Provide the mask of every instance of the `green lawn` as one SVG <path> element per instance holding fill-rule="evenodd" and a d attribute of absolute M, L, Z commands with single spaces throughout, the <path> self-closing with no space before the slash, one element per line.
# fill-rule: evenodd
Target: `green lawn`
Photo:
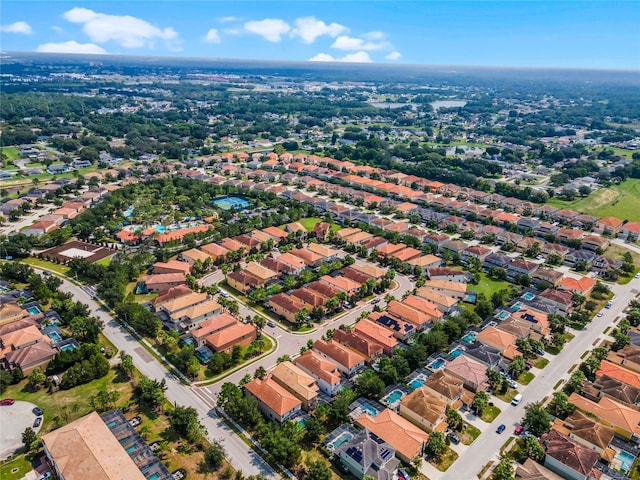
<path fill-rule="evenodd" d="M 535 377 L 535 375 L 529 371 L 525 371 L 519 376 L 517 380 L 520 384 L 524 385 L 528 385 Z"/>
<path fill-rule="evenodd" d="M 556 198 L 549 199 L 548 204 L 560 208 L 567 208 L 572 209 L 581 213 L 590 214 L 600 217 L 613 216 L 624 220 L 635 221 L 640 221 L 640 179 L 628 179 L 618 185 L 614 185 L 608 188 L 600 189 L 587 197 L 577 199 L 571 202 L 564 201 Z"/>
<path fill-rule="evenodd" d="M 19 158 L 19 151 L 17 147 L 2 147 L 1 149 L 1 153 L 7 157 L 9 161 L 12 161 L 18 158 Z M 4 476 L 1 477 L 4 479 Z"/>
<path fill-rule="evenodd" d="M 308 232 L 312 231 L 316 224 L 325 220 L 315 217 L 311 217 L 309 218 L 300 219 L 299 221 L 305 228 Z M 332 231 L 336 231 L 341 229 L 341 227 L 336 224 L 331 223 L 331 229 Z"/>
<path fill-rule="evenodd" d="M 26 458 L 25 455 L 20 455 L 9 461 L 3 462 L 0 466 L 0 479 L 5 480 L 20 480 L 33 469 L 30 463 Z"/>
<path fill-rule="evenodd" d="M 459 435 L 461 442 L 465 445 L 469 445 L 481 434 L 480 430 L 476 427 L 466 422 L 464 422 L 463 432 Z"/>
<path fill-rule="evenodd" d="M 545 368 L 549 361 L 548 359 L 541 357 L 539 358 L 538 358 L 532 362 L 535 368 L 541 369 Z"/>
<path fill-rule="evenodd" d="M 509 284 L 503 281 L 497 281 L 489 278 L 487 274 L 481 271 L 480 276 L 480 281 L 478 285 L 469 284 L 469 290 L 473 291 L 479 294 L 483 293 L 488 300 L 490 300 L 493 293 L 504 289 L 508 288 Z"/>
<path fill-rule="evenodd" d="M 22 262 L 35 266 L 47 269 L 54 271 L 63 275 L 67 275 L 70 269 L 66 265 L 57 264 L 47 261 L 35 258 L 30 257 L 22 260 Z"/>
<path fill-rule="evenodd" d="M 487 423 L 491 423 L 501 412 L 500 408 L 499 408 L 495 406 L 487 406 L 483 411 L 483 412 L 480 418 L 483 421 Z"/>
<path fill-rule="evenodd" d="M 517 394 L 517 390 L 516 390 L 512 388 L 508 388 L 507 392 L 504 394 L 496 394 L 496 397 L 507 403 L 510 403 Z"/>
<path fill-rule="evenodd" d="M 431 459 L 429 462 L 433 465 L 440 471 L 444 472 L 455 462 L 458 457 L 457 453 L 448 447 L 447 446 L 447 450 L 438 458 Z"/>
<path fill-rule="evenodd" d="M 101 265 L 107 267 L 111 262 L 113 255 L 107 257 L 105 257 L 95 262 L 97 265 Z"/>

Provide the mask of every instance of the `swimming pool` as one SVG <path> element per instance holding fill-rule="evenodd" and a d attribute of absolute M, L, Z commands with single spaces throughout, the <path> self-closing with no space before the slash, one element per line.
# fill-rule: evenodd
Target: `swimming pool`
<path fill-rule="evenodd" d="M 522 307 L 523 305 L 521 303 L 517 302 L 511 308 L 514 312 L 519 311 Z"/>
<path fill-rule="evenodd" d="M 411 388 L 416 389 L 420 388 L 423 384 L 425 380 L 421 378 L 419 378 L 414 380 L 407 384 L 411 387 Z"/>
<path fill-rule="evenodd" d="M 134 210 L 134 206 L 132 204 L 127 210 L 123 212 L 123 216 L 126 218 L 130 218 L 131 217 Z"/>
<path fill-rule="evenodd" d="M 338 448 L 343 444 L 349 441 L 353 438 L 352 434 L 348 433 L 349 432 L 345 432 L 338 437 L 330 444 L 328 446 L 334 450 Z"/>
<path fill-rule="evenodd" d="M 137 445 L 133 445 L 129 447 L 126 450 L 127 453 L 130 454 L 136 450 L 138 448 Z"/>
<path fill-rule="evenodd" d="M 527 292 L 521 297 L 525 300 L 529 301 L 534 299 L 536 295 L 530 292 Z"/>
<path fill-rule="evenodd" d="M 76 347 L 72 344 L 68 344 L 61 347 L 60 348 L 61 351 L 73 351 L 75 348 Z"/>
<path fill-rule="evenodd" d="M 37 315 L 43 312 L 36 306 L 32 306 L 27 309 L 28 313 L 32 314 L 33 315 Z"/>
<path fill-rule="evenodd" d="M 402 391 L 398 390 L 394 390 L 383 399 L 387 404 L 391 405 L 397 403 L 403 396 L 404 395 Z"/>
<path fill-rule="evenodd" d="M 458 347 L 449 352 L 449 355 L 454 358 L 456 358 L 463 354 L 463 349 L 460 347 Z"/>
<path fill-rule="evenodd" d="M 147 477 L 147 480 L 156 480 L 161 477 L 160 473 L 157 472 L 151 475 L 152 476 Z"/>
<path fill-rule="evenodd" d="M 379 412 L 372 406 L 367 404 L 363 404 L 360 408 L 361 412 L 369 414 L 371 416 L 376 416 Z"/>
<path fill-rule="evenodd" d="M 118 423 L 117 419 L 116 421 L 115 419 L 114 421 L 112 421 L 108 423 L 107 422 L 107 427 L 111 429 L 111 428 L 115 427 Z"/>
<path fill-rule="evenodd" d="M 630 471 L 632 467 L 635 460 L 635 457 L 627 452 L 623 451 L 619 451 L 615 458 L 620 461 L 620 467 L 623 472 L 626 473 Z"/>
<path fill-rule="evenodd" d="M 477 335 L 478 334 L 474 332 L 470 332 L 463 337 L 462 340 L 467 343 L 471 343 L 475 341 Z"/>
<path fill-rule="evenodd" d="M 436 370 L 440 368 L 445 365 L 445 360 L 441 358 L 439 358 L 433 362 L 429 365 L 429 368 Z"/>
<path fill-rule="evenodd" d="M 250 203 L 245 198 L 231 196 L 218 199 L 213 201 L 214 205 L 223 210 L 242 210 L 247 208 Z"/>
<path fill-rule="evenodd" d="M 505 311 L 501 311 L 497 316 L 500 320 L 504 320 L 509 317 L 509 313 Z"/>
<path fill-rule="evenodd" d="M 50 331 L 52 332 L 48 332 L 47 335 L 53 342 L 58 342 L 62 340 L 62 339 L 61 335 L 54 331 Z"/>

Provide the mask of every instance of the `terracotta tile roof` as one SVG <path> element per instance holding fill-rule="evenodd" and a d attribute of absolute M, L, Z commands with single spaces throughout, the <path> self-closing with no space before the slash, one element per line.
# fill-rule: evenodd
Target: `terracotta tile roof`
<path fill-rule="evenodd" d="M 563 477 L 555 473 L 529 458 L 528 457 L 524 464 L 516 464 L 515 479 L 518 480 L 564 480 Z"/>
<path fill-rule="evenodd" d="M 431 317 L 432 321 L 439 321 L 443 318 L 444 314 L 438 310 L 437 305 L 429 301 L 419 297 L 415 295 L 410 295 L 403 300 L 403 304 L 412 308 L 423 312 Z"/>
<path fill-rule="evenodd" d="M 339 251 L 323 245 L 316 243 L 310 243 L 308 246 L 308 250 L 312 252 L 325 258 L 337 255 Z"/>
<path fill-rule="evenodd" d="M 596 372 L 596 376 L 606 375 L 637 388 L 640 388 L 640 373 L 633 372 L 620 365 L 604 360 L 600 364 L 600 369 Z"/>
<path fill-rule="evenodd" d="M 244 250 L 248 249 L 246 245 L 236 240 L 229 238 L 224 238 L 224 239 L 220 241 L 220 245 L 225 249 L 228 251 Z"/>
<path fill-rule="evenodd" d="M 465 293 L 467 290 L 467 283 L 454 282 L 446 280 L 433 279 L 431 280 L 427 280 L 424 284 L 424 288 L 434 289 L 432 290 L 444 289 L 459 293 Z"/>
<path fill-rule="evenodd" d="M 127 230 L 122 230 L 116 234 L 117 238 L 123 241 L 136 241 L 140 240 L 140 237 L 134 233 Z"/>
<path fill-rule="evenodd" d="M 305 287 L 300 288 L 292 291 L 291 295 L 297 299 L 308 305 L 311 305 L 311 308 L 324 306 L 327 299 L 328 298 L 318 292 L 309 289 Z"/>
<path fill-rule="evenodd" d="M 171 312 L 169 316 L 174 320 L 177 320 L 182 317 L 186 317 L 193 320 L 204 315 L 215 311 L 220 310 L 221 306 L 214 300 L 208 299 L 203 302 L 198 304 L 189 306 L 186 308 L 181 309 L 177 311 Z"/>
<path fill-rule="evenodd" d="M 476 337 L 477 341 L 490 345 L 502 351 L 506 349 L 510 345 L 515 344 L 516 336 L 493 327 L 488 327 L 478 333 Z"/>
<path fill-rule="evenodd" d="M 290 234 L 279 228 L 272 226 L 270 227 L 264 228 L 262 231 L 267 234 L 277 239 L 287 238 Z"/>
<path fill-rule="evenodd" d="M 14 331 L 4 334 L 1 338 L 2 342 L 1 342 L 4 347 L 10 347 L 14 349 L 18 349 L 22 346 L 30 343 L 43 341 L 41 342 L 49 343 L 49 338 L 42 334 L 36 326 L 30 325 L 23 329 Z"/>
<path fill-rule="evenodd" d="M 163 303 L 172 299 L 193 293 L 191 289 L 185 285 L 178 285 L 170 288 L 165 292 L 160 295 L 151 301 L 154 306 L 158 306 Z"/>
<path fill-rule="evenodd" d="M 186 282 L 186 275 L 181 272 L 179 273 L 174 273 L 156 274 L 148 275 L 145 280 L 145 285 L 150 286 L 166 283 L 171 283 Z"/>
<path fill-rule="evenodd" d="M 355 263 L 349 267 L 352 269 L 358 271 L 373 278 L 378 279 L 382 278 L 386 274 L 386 269 L 379 268 L 371 265 L 360 265 Z"/>
<path fill-rule="evenodd" d="M 210 227 L 207 225 L 201 225 L 193 227 L 187 228 L 174 231 L 167 232 L 159 235 L 154 238 L 159 243 L 165 243 L 170 241 L 183 239 L 186 234 L 192 233 L 197 233 L 204 232 L 208 231 Z"/>
<path fill-rule="evenodd" d="M 203 302 L 208 299 L 208 293 L 198 293 L 191 291 L 191 293 L 184 295 L 179 296 L 169 299 L 162 304 L 162 308 L 163 308 L 169 312 L 178 312 L 195 304 Z"/>
<path fill-rule="evenodd" d="M 377 323 L 366 318 L 359 321 L 352 330 L 352 334 L 372 339 L 379 344 L 388 349 L 392 349 L 396 347 L 398 343 L 398 339 L 394 336 L 392 331 Z"/>
<path fill-rule="evenodd" d="M 571 432 L 570 437 L 575 436 L 601 448 L 606 449 L 612 441 L 615 434 L 615 429 L 602 424 L 578 410 L 577 410 L 564 421 L 564 426 L 568 428 Z"/>
<path fill-rule="evenodd" d="M 280 293 L 273 296 L 269 299 L 269 303 L 276 305 L 280 307 L 285 310 L 294 314 L 306 307 L 305 304 L 299 300 L 285 293 Z"/>
<path fill-rule="evenodd" d="M 230 344 L 236 343 L 248 335 L 256 334 L 256 329 L 253 325 L 236 322 L 206 337 L 206 343 L 212 346 L 217 351 L 222 349 L 226 346 Z"/>
<path fill-rule="evenodd" d="M 248 263 L 245 268 L 244 271 L 253 276 L 261 280 L 266 281 L 273 279 L 279 276 L 278 273 L 254 261 Z"/>
<path fill-rule="evenodd" d="M 69 480 L 145 480 L 144 476 L 116 438 L 96 412 L 93 412 L 77 420 L 42 436 L 42 441 L 50 453 L 62 475 Z"/>
<path fill-rule="evenodd" d="M 420 257 L 409 260 L 408 262 L 410 265 L 423 267 L 437 263 L 443 263 L 441 258 L 431 254 L 425 255 Z"/>
<path fill-rule="evenodd" d="M 362 337 L 356 334 L 352 331 L 348 332 L 340 329 L 337 329 L 334 333 L 332 338 L 346 346 L 360 353 L 370 359 L 375 356 L 381 355 L 383 352 L 383 346 L 379 343 L 369 338 Z"/>
<path fill-rule="evenodd" d="M 622 228 L 623 231 L 627 231 L 638 234 L 640 233 L 640 222 L 629 222 L 625 224 L 624 224 Z"/>
<path fill-rule="evenodd" d="M 186 257 L 192 260 L 199 260 L 203 262 L 207 259 L 210 258 L 210 255 L 198 249 L 194 248 L 180 253 L 181 256 Z"/>
<path fill-rule="evenodd" d="M 463 354 L 446 364 L 445 370 L 450 373 L 454 374 L 463 379 L 466 379 L 472 383 L 481 386 L 487 382 L 488 378 L 486 374 L 487 366 Z"/>
<path fill-rule="evenodd" d="M 589 292 L 595 285 L 597 281 L 595 279 L 588 277 L 584 276 L 577 280 L 571 277 L 564 277 L 560 282 L 558 288 L 572 291 L 581 292 Z"/>
<path fill-rule="evenodd" d="M 203 339 L 210 335 L 211 333 L 228 327 L 236 323 L 237 321 L 232 315 L 226 312 L 223 312 L 213 317 L 206 319 L 198 324 L 196 328 L 189 331 L 189 334 L 198 339 Z"/>
<path fill-rule="evenodd" d="M 330 385 L 335 385 L 339 383 L 341 379 L 341 376 L 335 364 L 325 359 L 312 350 L 307 350 L 306 352 L 294 360 L 294 363 L 310 372 Z"/>
<path fill-rule="evenodd" d="M 281 386 L 271 377 L 268 377 L 263 380 L 257 378 L 244 385 L 244 388 L 260 401 L 266 405 L 277 414 L 281 416 L 301 405 L 301 401 Z"/>
<path fill-rule="evenodd" d="M 424 287 L 420 287 L 422 288 L 417 289 L 416 294 L 418 296 L 432 302 L 449 308 L 455 306 L 458 302 L 458 300 L 454 298 Z"/>
<path fill-rule="evenodd" d="M 432 317 L 419 310 L 413 308 L 397 301 L 393 300 L 388 304 L 387 311 L 390 313 L 403 320 L 411 323 L 417 326 L 421 326 L 427 323 L 429 323 Z"/>
<path fill-rule="evenodd" d="M 591 477 L 592 471 L 600 457 L 599 453 L 591 450 L 588 448 L 571 439 L 567 436 L 555 430 L 551 430 L 548 434 L 543 437 L 546 444 L 546 454 L 578 473 L 587 477 Z"/>
<path fill-rule="evenodd" d="M 447 402 L 428 389 L 421 387 L 403 398 L 401 401 L 401 414 L 404 407 L 433 424 L 435 424 L 444 417 L 447 405 Z"/>
<path fill-rule="evenodd" d="M 204 245 L 200 247 L 202 251 L 214 257 L 223 257 L 230 251 L 225 248 L 215 243 Z"/>
<path fill-rule="evenodd" d="M 325 275 L 320 278 L 320 280 L 344 291 L 348 292 L 359 289 L 361 285 L 359 282 L 356 282 L 345 277 L 332 277 L 328 275 Z"/>
<path fill-rule="evenodd" d="M 305 262 L 301 258 L 291 254 L 287 252 L 280 255 L 275 258 L 279 261 L 287 264 L 296 269 L 301 269 L 306 267 Z"/>
<path fill-rule="evenodd" d="M 599 225 L 602 225 L 603 227 L 614 228 L 618 228 L 622 226 L 623 222 L 624 221 L 614 217 L 604 217 L 595 222 Z"/>
<path fill-rule="evenodd" d="M 413 259 L 421 256 L 422 252 L 412 247 L 408 247 L 392 254 L 390 256 L 396 258 L 402 262 L 406 262 Z"/>
<path fill-rule="evenodd" d="M 171 260 L 168 262 L 157 262 L 153 265 L 153 269 L 159 268 L 166 269 L 174 270 L 176 271 L 186 273 L 184 274 L 190 273 L 191 269 L 191 265 L 189 263 L 176 260 Z"/>
<path fill-rule="evenodd" d="M 306 401 L 312 400 L 317 397 L 319 390 L 315 379 L 290 361 L 286 361 L 278 364 L 271 372 L 273 379 L 286 388 L 291 391 L 299 398 Z"/>
<path fill-rule="evenodd" d="M 307 284 L 306 287 L 308 289 L 318 293 L 328 298 L 331 298 L 338 294 L 341 290 L 335 287 L 319 281 L 314 281 L 314 282 Z"/>
<path fill-rule="evenodd" d="M 578 409 L 591 413 L 614 426 L 616 426 L 627 432 L 634 434 L 640 434 L 640 412 L 632 408 L 622 404 L 606 396 L 600 398 L 598 403 L 581 396 L 574 392 L 570 395 L 569 400 L 571 403 L 575 404 Z"/>
<path fill-rule="evenodd" d="M 411 459 L 421 455 L 423 447 L 428 443 L 429 435 L 421 429 L 399 415 L 389 409 L 386 409 L 374 417 L 372 417 L 365 413 L 359 417 L 356 421 L 360 426 L 369 430 L 385 441 L 394 448 L 406 458 Z"/>
<path fill-rule="evenodd" d="M 301 259 L 307 265 L 311 265 L 315 263 L 319 262 L 323 260 L 322 256 L 313 252 L 309 250 L 301 249 L 292 249 L 289 253 Z"/>
<path fill-rule="evenodd" d="M 408 247 L 407 246 L 407 245 L 401 243 L 399 244 L 388 244 L 383 246 L 378 249 L 378 254 L 384 256 L 391 256 L 391 255 L 400 251 Z"/>
<path fill-rule="evenodd" d="M 364 363 L 366 359 L 364 356 L 349 349 L 343 345 L 335 341 L 331 340 L 328 342 L 321 340 L 316 340 L 313 345 L 313 348 L 326 355 L 331 359 L 349 369 L 356 367 L 359 363 Z"/>
<path fill-rule="evenodd" d="M 428 388 L 436 392 L 446 398 L 450 401 L 454 401 L 460 397 L 464 390 L 463 385 L 463 381 L 455 376 L 452 375 L 443 370 L 438 370 L 425 381 L 422 388 Z"/>

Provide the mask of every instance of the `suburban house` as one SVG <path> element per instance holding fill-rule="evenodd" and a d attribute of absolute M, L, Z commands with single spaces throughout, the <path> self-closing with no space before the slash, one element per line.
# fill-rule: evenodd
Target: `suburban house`
<path fill-rule="evenodd" d="M 270 375 L 263 379 L 256 378 L 244 385 L 245 393 L 252 396 L 257 400 L 259 409 L 268 419 L 280 423 L 290 419 L 298 413 L 301 409 L 302 401 L 279 384 Z"/>
<path fill-rule="evenodd" d="M 422 288 L 428 289 L 436 292 L 456 299 L 459 301 L 465 300 L 467 288 L 467 284 L 444 280 L 427 280 Z"/>
<path fill-rule="evenodd" d="M 418 331 L 422 331 L 426 329 L 432 320 L 431 316 L 419 310 L 413 308 L 397 301 L 393 300 L 387 305 L 387 312 L 397 317 L 402 320 L 410 323 L 414 325 Z"/>
<path fill-rule="evenodd" d="M 596 373 L 596 377 L 606 375 L 636 388 L 640 388 L 640 373 L 633 372 L 622 366 L 604 359 L 600 364 L 600 368 Z"/>
<path fill-rule="evenodd" d="M 424 287 L 418 288 L 415 295 L 436 305 L 439 310 L 444 313 L 449 313 L 457 305 L 458 301 L 457 299 Z"/>
<path fill-rule="evenodd" d="M 334 454 L 339 458 L 341 463 L 352 475 L 361 480 L 367 477 L 377 480 L 393 480 L 395 472 L 400 462 L 395 456 L 395 452 L 394 448 L 372 432 L 365 429 L 343 444 L 335 450 Z"/>
<path fill-rule="evenodd" d="M 628 240 L 629 241 L 636 241 L 640 236 L 640 222 L 628 222 L 622 226 L 621 229 L 620 237 Z"/>
<path fill-rule="evenodd" d="M 595 469 L 595 465 L 600 457 L 599 453 L 588 448 L 556 430 L 552 430 L 542 437 L 542 441 L 546 447 L 546 453 L 544 466 L 564 478 L 574 480 L 589 480 L 600 478 L 601 472 Z"/>
<path fill-rule="evenodd" d="M 338 392 L 341 386 L 341 375 L 336 365 L 332 362 L 327 360 L 312 350 L 308 350 L 294 360 L 294 364 L 302 370 L 312 376 L 317 382 L 320 391 L 332 397 Z"/>
<path fill-rule="evenodd" d="M 396 456 L 402 461 L 408 464 L 416 457 L 421 457 L 428 442 L 429 436 L 427 433 L 393 411 L 387 408 L 382 412 L 375 416 L 371 416 L 365 413 L 357 418 L 356 423 L 363 428 L 372 432 L 382 439 L 394 448 L 396 452 Z"/>
<path fill-rule="evenodd" d="M 448 405 L 446 400 L 442 399 L 429 389 L 423 388 L 419 388 L 400 400 L 399 414 L 406 419 L 428 432 L 437 431 L 443 432 L 447 429 L 446 418 L 446 409 Z"/>
<path fill-rule="evenodd" d="M 368 340 L 382 346 L 383 352 L 387 355 L 391 356 L 393 349 L 397 347 L 398 343 L 398 340 L 392 331 L 377 323 L 364 317 L 353 328 L 351 331 L 355 336 Z"/>
<path fill-rule="evenodd" d="M 524 464 L 516 464 L 515 477 L 516 480 L 564 480 L 564 478 L 529 458 L 527 458 Z"/>
<path fill-rule="evenodd" d="M 611 398 L 604 396 L 597 403 L 573 392 L 568 399 L 572 403 L 580 410 L 586 413 L 590 413 L 600 420 L 600 422 L 615 429 L 616 433 L 627 439 L 638 439 L 640 436 L 640 411 L 619 402 Z"/>
<path fill-rule="evenodd" d="M 454 269 L 446 267 L 432 267 L 430 268 L 426 268 L 425 271 L 429 280 L 439 280 L 452 282 L 459 283 L 468 283 L 470 280 L 470 274 L 461 270 Z"/>
<path fill-rule="evenodd" d="M 197 293 L 190 291 L 190 293 L 178 296 L 154 303 L 157 314 L 166 325 L 179 331 L 191 330 L 197 326 L 200 322 L 221 312 L 222 308 L 219 304 L 205 293 Z M 182 286 L 178 286 L 168 290 L 167 293 Z M 160 296 L 154 300 L 160 299 Z"/>
<path fill-rule="evenodd" d="M 154 274 L 171 273 L 180 273 L 187 274 L 191 273 L 191 267 L 193 266 L 188 263 L 176 260 L 172 260 L 168 262 L 156 262 L 153 266 L 153 270 L 152 270 Z"/>
<path fill-rule="evenodd" d="M 621 363 L 626 369 L 632 370 L 636 372 L 640 372 L 640 347 L 635 345 L 626 345 L 620 350 L 615 354 L 621 359 Z"/>
<path fill-rule="evenodd" d="M 161 274 L 153 274 L 146 277 L 144 281 L 148 293 L 160 293 L 165 291 L 172 287 L 186 284 L 186 275 L 183 273 L 163 273 Z"/>
<path fill-rule="evenodd" d="M 407 262 L 414 268 L 419 267 L 423 269 L 440 267 L 443 262 L 443 258 L 430 254 L 429 255 L 425 255 L 412 259 Z"/>
<path fill-rule="evenodd" d="M 336 329 L 332 338 L 333 339 L 352 349 L 366 357 L 367 361 L 370 362 L 374 361 L 382 355 L 384 351 L 383 345 L 367 337 L 358 335 L 355 332 Z"/>
<path fill-rule="evenodd" d="M 257 336 L 257 332 L 255 326 L 237 321 L 223 329 L 220 329 L 207 336 L 205 340 L 207 346 L 214 352 L 231 352 L 234 346 L 245 346 L 250 344 Z"/>
<path fill-rule="evenodd" d="M 304 303 L 310 313 L 315 307 L 323 307 L 328 299 L 328 298 L 321 294 L 305 287 L 300 288 L 292 291 L 291 296 L 299 300 Z"/>
<path fill-rule="evenodd" d="M 537 298 L 540 302 L 547 304 L 554 308 L 557 313 L 566 314 L 570 314 L 573 310 L 572 294 L 567 291 L 548 288 L 538 295 Z"/>
<path fill-rule="evenodd" d="M 302 401 L 302 408 L 307 411 L 313 410 L 317 406 L 318 396 L 318 386 L 315 379 L 310 375 L 290 361 L 286 361 L 278 364 L 271 372 L 272 378 L 283 387 Z"/>
<path fill-rule="evenodd" d="M 291 254 L 292 253 L 287 252 L 280 255 L 276 258 L 279 262 L 283 263 L 289 267 L 289 273 L 291 274 L 298 275 L 306 266 L 305 262 L 301 258 Z"/>
<path fill-rule="evenodd" d="M 637 404 L 640 397 L 640 389 L 627 384 L 607 375 L 603 375 L 596 378 L 594 382 L 590 383 L 583 383 L 582 388 L 582 395 L 595 401 L 606 395 L 628 405 L 632 406 Z"/>
<path fill-rule="evenodd" d="M 42 436 L 42 441 L 45 455 L 57 478 L 65 479 L 110 480 L 142 480 L 146 479 L 123 446 L 102 419 L 95 411 L 77 420 Z"/>
<path fill-rule="evenodd" d="M 374 311 L 369 314 L 367 318 L 385 327 L 392 332 L 395 337 L 399 340 L 405 342 L 418 331 L 417 330 L 414 324 L 407 322 L 387 312 L 376 312 Z"/>
<path fill-rule="evenodd" d="M 301 259 L 305 264 L 307 266 L 314 268 L 320 265 L 324 260 L 323 256 L 306 249 L 299 248 L 297 249 L 292 249 L 289 253 Z"/>
<path fill-rule="evenodd" d="M 306 308 L 304 303 L 296 298 L 285 293 L 280 293 L 269 298 L 269 305 L 273 312 L 284 318 L 291 323 L 297 323 L 295 316 L 298 312 Z"/>
<path fill-rule="evenodd" d="M 488 387 L 488 378 L 486 374 L 487 366 L 474 359 L 463 354 L 446 364 L 445 371 L 452 376 L 457 378 L 463 382 L 464 387 L 473 392 L 484 390 Z"/>
<path fill-rule="evenodd" d="M 554 286 L 557 286 L 563 277 L 563 273 L 554 269 L 542 267 L 536 270 L 531 276 L 534 281 L 537 280 L 547 282 Z"/>
<path fill-rule="evenodd" d="M 336 364 L 339 371 L 349 378 L 353 377 L 357 373 L 365 367 L 366 358 L 360 354 L 333 340 L 327 342 L 323 340 L 316 340 L 313 344 L 313 350 L 321 356 Z"/>
<path fill-rule="evenodd" d="M 307 249 L 313 253 L 319 255 L 323 258 L 325 262 L 330 262 L 336 260 L 338 257 L 339 251 L 324 245 L 312 242 L 308 244 Z"/>
<path fill-rule="evenodd" d="M 196 249 L 195 248 L 179 253 L 179 259 L 192 265 L 197 261 L 204 262 L 208 259 L 212 262 L 212 256 L 202 250 Z"/>
<path fill-rule="evenodd" d="M 264 286 L 276 280 L 279 276 L 279 273 L 270 269 L 254 261 L 246 264 L 244 271 L 245 272 L 260 280 Z"/>
<path fill-rule="evenodd" d="M 438 308 L 436 304 L 415 295 L 410 295 L 403 300 L 402 304 L 413 309 L 418 310 L 426 314 L 430 317 L 430 322 L 437 323 L 443 319 L 444 315 Z"/>
<path fill-rule="evenodd" d="M 624 221 L 614 217 L 603 217 L 596 221 L 594 225 L 594 230 L 596 233 L 609 235 L 614 237 L 618 235 L 624 224 Z"/>
<path fill-rule="evenodd" d="M 591 292 L 595 286 L 597 282 L 595 279 L 588 277 L 584 276 L 579 279 L 575 279 L 571 277 L 564 277 L 559 283 L 558 288 L 561 290 L 565 290 L 570 292 L 579 294 L 583 296 L 587 296 Z"/>
<path fill-rule="evenodd" d="M 361 286 L 361 284 L 345 277 L 334 277 L 327 275 L 323 275 L 319 281 L 329 285 L 347 293 L 348 295 L 352 295 L 356 293 Z"/>
<path fill-rule="evenodd" d="M 515 259 L 513 259 L 507 268 L 507 274 L 512 277 L 519 275 L 527 275 L 531 276 L 538 268 L 540 266 L 536 263 L 518 258 Z"/>
<path fill-rule="evenodd" d="M 192 339 L 195 349 L 206 345 L 206 338 L 210 335 L 226 328 L 236 323 L 237 320 L 230 314 L 226 312 L 220 314 L 202 321 L 197 327 L 189 331 L 184 337 Z"/>
<path fill-rule="evenodd" d="M 443 370 L 438 370 L 423 383 L 422 388 L 430 390 L 440 399 L 445 401 L 447 405 L 453 408 L 458 408 L 463 401 L 462 398 L 465 392 L 463 385 L 464 382 L 458 377 L 448 373 Z"/>
<path fill-rule="evenodd" d="M 11 370 L 15 368 L 19 368 L 27 375 L 33 370 L 38 367 L 44 368 L 56 355 L 59 352 L 51 346 L 51 341 L 48 336 L 44 335 L 35 325 L 28 325 L 26 327 L 6 332 L 0 336 L 0 363 L 4 369 Z"/>
<path fill-rule="evenodd" d="M 557 430 L 566 435 L 573 440 L 583 445 L 589 449 L 597 452 L 602 456 L 609 447 L 615 435 L 615 430 L 611 427 L 600 424 L 597 420 L 586 415 L 579 410 L 577 410 L 564 420 L 556 419 L 553 429 Z"/>
<path fill-rule="evenodd" d="M 212 244 L 207 244 L 200 247 L 202 251 L 210 256 L 214 262 L 220 259 L 224 259 L 229 252 L 227 249 L 215 243 L 210 243 Z"/>
<path fill-rule="evenodd" d="M 477 334 L 476 339 L 479 342 L 492 347 L 495 348 L 502 353 L 511 345 L 515 344 L 517 337 L 510 333 L 501 330 L 495 327 L 491 326 L 484 329 Z"/>
<path fill-rule="evenodd" d="M 239 270 L 237 271 L 232 271 L 226 274 L 225 279 L 228 285 L 241 293 L 245 293 L 253 289 L 264 285 L 264 281 L 244 270 Z"/>

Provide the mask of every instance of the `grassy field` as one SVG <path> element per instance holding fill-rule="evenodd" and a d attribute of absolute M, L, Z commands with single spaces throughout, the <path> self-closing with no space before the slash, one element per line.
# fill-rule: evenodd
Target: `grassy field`
<path fill-rule="evenodd" d="M 548 204 L 560 208 L 568 208 L 583 213 L 601 217 L 611 216 L 625 220 L 634 221 L 640 221 L 640 179 L 628 179 L 618 185 L 614 185 L 608 188 L 603 188 L 584 198 L 580 198 L 570 202 L 555 198 L 549 199 Z"/>
<path fill-rule="evenodd" d="M 96 264 L 101 265 L 107 267 L 111 262 L 113 255 L 107 257 L 105 257 L 97 261 Z"/>
<path fill-rule="evenodd" d="M 481 420 L 487 423 L 491 423 L 501 412 L 501 411 L 498 407 L 494 406 L 487 406 L 483 411 L 481 418 Z"/>
<path fill-rule="evenodd" d="M 473 291 L 479 294 L 483 293 L 488 300 L 490 300 L 493 293 L 504 289 L 508 288 L 508 284 L 506 282 L 493 280 L 494 279 L 489 278 L 487 274 L 481 271 L 480 275 L 481 279 L 478 285 L 473 285 L 469 284 L 469 290 Z"/>
<path fill-rule="evenodd" d="M 457 453 L 448 447 L 447 446 L 447 450 L 438 458 L 431 459 L 429 462 L 433 465 L 440 471 L 444 472 L 455 462 L 458 457 Z"/>
<path fill-rule="evenodd" d="M 305 218 L 298 221 L 305 227 L 305 228 L 308 232 L 312 231 L 316 224 L 322 221 L 323 221 L 323 219 L 315 217 L 311 217 L 309 218 Z M 334 231 L 340 230 L 341 227 L 336 224 L 331 224 L 331 230 Z"/>
<path fill-rule="evenodd" d="M 461 442 L 465 445 L 469 445 L 481 434 L 480 430 L 476 427 L 464 421 L 464 427 L 463 432 L 459 435 Z"/>
<path fill-rule="evenodd" d="M 26 458 L 25 455 L 20 455 L 7 462 L 3 462 L 0 466 L 0 479 L 5 480 L 20 480 L 33 469 L 30 463 Z"/>
<path fill-rule="evenodd" d="M 533 361 L 533 364 L 535 368 L 542 369 L 546 367 L 549 363 L 549 360 L 545 358 L 541 357 Z"/>
<path fill-rule="evenodd" d="M 54 271 L 63 275 L 67 275 L 70 269 L 66 265 L 57 264 L 43 260 L 35 258 L 26 258 L 21 261 L 30 265 L 47 269 Z"/>
<path fill-rule="evenodd" d="M 2 147 L 1 149 L 1 153 L 6 156 L 9 161 L 12 161 L 18 158 L 19 158 L 19 151 L 17 147 Z"/>

